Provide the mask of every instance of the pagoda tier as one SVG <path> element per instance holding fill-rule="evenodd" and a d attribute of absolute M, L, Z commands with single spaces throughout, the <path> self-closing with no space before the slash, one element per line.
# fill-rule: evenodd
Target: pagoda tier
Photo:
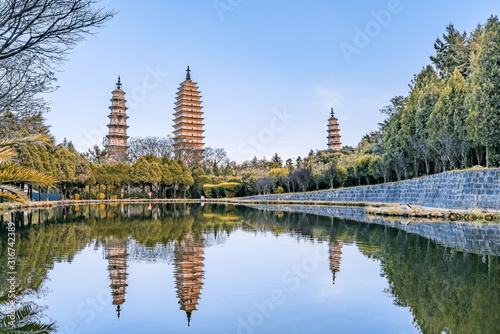
<path fill-rule="evenodd" d="M 109 108 L 111 111 L 109 116 L 110 122 L 107 126 L 109 130 L 107 137 L 108 154 L 107 159 L 109 163 L 127 163 L 128 159 L 128 140 L 127 131 L 128 127 L 126 122 L 129 117 L 127 116 L 126 112 L 128 108 L 126 106 L 125 93 L 121 88 L 120 76 L 117 81 L 116 88 L 112 93 L 111 104 Z"/>
<path fill-rule="evenodd" d="M 176 156 L 188 163 L 202 155 L 204 143 L 203 117 L 201 96 L 196 83 L 191 80 L 189 65 L 187 71 L 186 80 L 181 83 L 177 93 L 174 111 L 174 147 Z"/>
<path fill-rule="evenodd" d="M 191 231 L 180 242 L 176 244 L 174 254 L 174 263 L 175 267 L 174 272 L 176 283 L 177 296 L 179 300 L 180 309 L 186 312 L 189 327 L 191 316 L 193 311 L 197 310 L 198 301 L 199 301 L 203 284 L 202 280 L 204 276 L 203 267 L 203 251 L 204 245 L 202 240 L 196 240 Z"/>
<path fill-rule="evenodd" d="M 334 117 L 333 107 L 331 110 L 331 116 L 328 121 L 328 131 L 327 129 L 328 137 L 327 135 L 328 143 L 328 149 L 331 150 L 336 151 L 340 151 L 341 149 L 341 144 L 340 139 L 341 137 L 339 133 L 340 132 L 338 123 L 338 119 Z"/>

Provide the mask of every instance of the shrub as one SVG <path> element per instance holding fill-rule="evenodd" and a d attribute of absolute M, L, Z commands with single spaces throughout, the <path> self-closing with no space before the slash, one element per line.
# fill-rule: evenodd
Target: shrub
<path fill-rule="evenodd" d="M 218 185 L 225 182 L 225 180 L 223 176 L 216 176 L 212 178 L 212 182 L 214 185 Z"/>
<path fill-rule="evenodd" d="M 80 194 L 76 193 L 75 195 L 74 193 L 74 200 L 78 201 L 80 198 Z"/>
<path fill-rule="evenodd" d="M 210 184 L 212 182 L 212 178 L 210 176 L 206 175 L 202 175 L 197 178 L 197 183 L 199 183 L 201 185 Z"/>
<path fill-rule="evenodd" d="M 203 186 L 203 192 L 206 198 L 213 198 L 213 188 L 217 186 L 211 184 L 207 184 Z"/>
<path fill-rule="evenodd" d="M 284 188 L 283 188 L 280 186 L 279 185 L 276 189 L 276 193 L 279 194 L 285 193 L 284 192 Z"/>
<path fill-rule="evenodd" d="M 242 187 L 241 183 L 237 183 L 233 182 L 231 183 L 227 182 L 229 183 L 221 183 L 219 186 L 219 187 L 222 191 L 225 197 L 229 198 L 233 198 L 241 189 Z"/>
<path fill-rule="evenodd" d="M 104 200 L 106 197 L 104 193 L 99 193 L 98 198 L 100 200 Z"/>
<path fill-rule="evenodd" d="M 110 196 L 110 199 L 113 200 L 117 200 L 118 198 L 118 196 L 117 195 L 114 195 Z"/>
<path fill-rule="evenodd" d="M 228 183 L 242 183 L 242 178 L 240 177 L 233 176 L 226 179 L 227 184 Z"/>

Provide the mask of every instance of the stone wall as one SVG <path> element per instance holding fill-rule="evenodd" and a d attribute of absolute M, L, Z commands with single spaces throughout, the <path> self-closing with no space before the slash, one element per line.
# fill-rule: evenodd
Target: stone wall
<path fill-rule="evenodd" d="M 387 226 L 425 237 L 445 246 L 470 253 L 489 255 L 500 256 L 500 225 L 492 223 L 488 224 L 481 224 L 458 222 L 440 222 L 442 223 L 420 221 L 416 222 L 411 222 L 407 219 L 388 219 L 381 217 L 377 217 L 366 215 L 364 208 L 348 207 L 322 206 L 286 205 L 251 205 L 254 209 L 290 212 L 298 212 L 349 219 L 354 221 Z"/>
<path fill-rule="evenodd" d="M 468 209 L 475 208 L 500 209 L 500 169 L 490 169 L 486 170 L 480 170 L 453 172 L 448 172 L 425 177 L 380 185 L 355 187 L 351 188 L 303 193 L 281 194 L 256 196 L 244 198 L 244 200 L 275 200 L 308 201 L 357 202 L 373 202 L 417 204 L 425 207 L 455 209 Z"/>

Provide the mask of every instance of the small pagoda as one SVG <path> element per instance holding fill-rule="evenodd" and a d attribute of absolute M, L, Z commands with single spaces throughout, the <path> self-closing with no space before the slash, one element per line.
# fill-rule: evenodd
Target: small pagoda
<path fill-rule="evenodd" d="M 333 107 L 331 109 L 331 116 L 328 121 L 328 131 L 327 129 L 328 134 L 327 139 L 328 137 L 328 149 L 331 150 L 335 151 L 339 151 L 341 150 L 341 146 L 339 130 L 338 120 L 335 116 L 334 114 Z"/>
<path fill-rule="evenodd" d="M 116 89 L 112 92 L 111 106 L 109 107 L 111 111 L 109 117 L 110 121 L 107 126 L 109 129 L 109 134 L 106 136 L 108 153 L 107 157 L 108 163 L 114 164 L 117 163 L 128 163 L 128 148 L 127 139 L 128 141 L 127 131 L 128 127 L 126 122 L 129 117 L 127 116 L 126 112 L 128 108 L 126 106 L 125 93 L 121 88 L 121 84 L 120 77 L 118 77 L 118 81 L 116 85 Z"/>
<path fill-rule="evenodd" d="M 197 83 L 191 80 L 190 69 L 188 65 L 187 69 L 186 80 L 180 84 L 177 94 L 175 105 L 174 122 L 174 147 L 176 156 L 184 161 L 188 163 L 201 157 L 203 150 L 204 143 L 203 142 L 204 136 L 202 112 L 201 99 L 200 93 L 198 90 Z"/>

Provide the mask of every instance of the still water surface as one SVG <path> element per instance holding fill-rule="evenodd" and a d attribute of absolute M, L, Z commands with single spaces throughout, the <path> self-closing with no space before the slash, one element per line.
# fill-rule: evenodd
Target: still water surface
<path fill-rule="evenodd" d="M 390 227 L 356 222 L 351 220 L 295 213 L 255 210 L 242 206 L 198 205 L 151 205 L 67 207 L 13 214 L 3 218 L 1 249 L 2 268 L 6 268 L 7 254 L 6 221 L 16 221 L 17 307 L 31 312 L 19 313 L 18 326 L 53 325 L 49 333 L 385 333 L 500 333 L 500 262 L 498 257 L 461 252 L 416 235 Z M 0 301 L 5 309 L 8 287 L 6 270 L 2 270 Z"/>

